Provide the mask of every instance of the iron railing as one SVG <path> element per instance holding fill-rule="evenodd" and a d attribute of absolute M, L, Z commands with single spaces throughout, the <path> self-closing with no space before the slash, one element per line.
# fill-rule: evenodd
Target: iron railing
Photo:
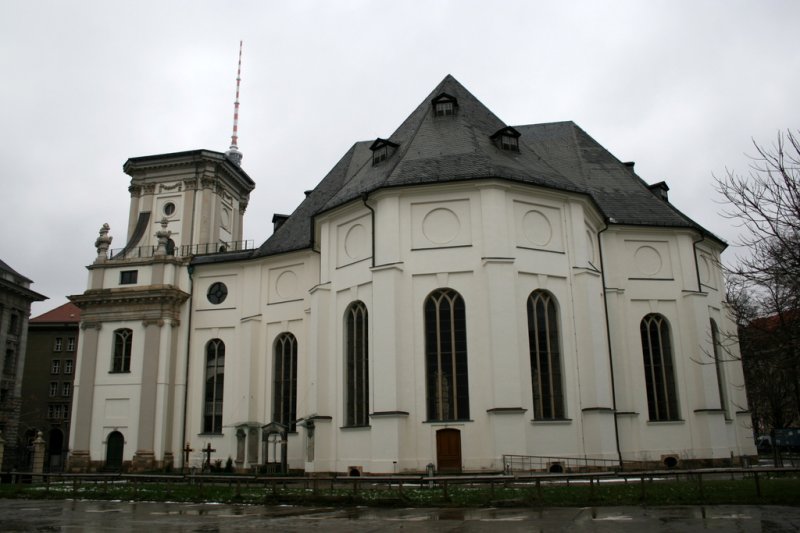
<path fill-rule="evenodd" d="M 502 456 L 505 474 L 513 474 L 537 472 L 550 472 L 554 473 L 569 472 L 604 471 L 616 471 L 624 468 L 617 459 L 594 458 L 588 457 L 566 457 L 534 456 L 505 454 Z"/>
<path fill-rule="evenodd" d="M 646 485 L 656 482 L 663 483 L 690 481 L 698 485 L 702 497 L 704 480 L 753 480 L 757 497 L 761 496 L 761 480 L 782 476 L 794 477 L 800 474 L 800 468 L 716 468 L 685 470 L 644 470 L 633 472 L 544 473 L 521 475 L 496 474 L 492 475 L 435 475 L 428 474 L 377 476 L 329 476 L 270 476 L 246 474 L 228 475 L 94 473 L 66 473 L 0 472 L 0 483 L 24 486 L 40 485 L 46 488 L 61 487 L 76 493 L 83 487 L 99 487 L 106 491 L 113 485 L 126 484 L 135 489 L 153 483 L 171 486 L 188 485 L 219 485 L 235 486 L 238 495 L 242 488 L 257 488 L 276 495 L 299 490 L 302 495 L 331 493 L 336 490 L 351 491 L 355 497 L 362 491 L 383 491 L 403 493 L 404 489 L 439 489 L 444 491 L 445 499 L 449 488 L 476 488 L 487 487 L 493 492 L 495 487 L 514 488 L 535 488 L 541 501 L 541 487 L 547 485 L 588 485 L 591 490 L 603 483 L 639 483 L 643 501 L 645 497 Z"/>
<path fill-rule="evenodd" d="M 175 248 L 166 255 L 171 255 L 179 257 L 187 257 L 195 255 L 203 255 L 236 252 L 254 249 L 254 240 L 243 240 L 241 241 L 236 241 L 212 243 L 189 245 L 184 245 Z M 139 246 L 141 247 L 113 249 L 109 251 L 109 260 L 135 259 L 141 259 L 152 258 L 155 254 L 156 246 Z"/>

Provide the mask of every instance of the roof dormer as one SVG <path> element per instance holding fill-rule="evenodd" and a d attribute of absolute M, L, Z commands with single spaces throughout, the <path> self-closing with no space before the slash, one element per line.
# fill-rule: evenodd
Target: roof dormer
<path fill-rule="evenodd" d="M 662 181 L 648 186 L 649 190 L 663 201 L 669 201 L 668 194 L 669 188 L 665 181 Z"/>
<path fill-rule="evenodd" d="M 443 92 L 431 100 L 433 108 L 434 117 L 446 117 L 455 115 L 458 108 L 457 99 L 451 95 Z"/>
<path fill-rule="evenodd" d="M 373 166 L 377 165 L 390 157 L 399 145 L 388 140 L 377 138 L 370 147 L 370 149 L 373 153 Z"/>
<path fill-rule="evenodd" d="M 512 127 L 508 126 L 499 130 L 490 137 L 490 138 L 500 149 L 510 151 L 519 152 L 519 144 L 518 140 L 521 135 L 517 130 Z"/>

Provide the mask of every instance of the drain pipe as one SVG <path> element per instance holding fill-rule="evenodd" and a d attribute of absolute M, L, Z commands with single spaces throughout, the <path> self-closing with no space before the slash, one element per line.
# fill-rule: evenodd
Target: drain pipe
<path fill-rule="evenodd" d="M 372 245 L 371 252 L 372 257 L 371 262 L 371 266 L 373 269 L 376 265 L 375 250 L 375 244 L 376 240 L 375 236 L 376 232 L 375 223 L 375 212 L 373 208 L 367 204 L 369 193 L 363 193 L 361 198 L 363 203 L 366 208 L 370 210 L 371 214 L 371 247 Z"/>
<path fill-rule="evenodd" d="M 187 458 L 183 447 L 188 443 L 186 439 L 187 435 L 188 394 L 189 378 L 189 373 L 191 354 L 192 311 L 193 301 L 193 276 L 194 266 L 189 263 L 187 270 L 189 277 L 189 289 L 188 312 L 187 339 L 184 390 L 184 398 L 182 422 L 181 457 L 181 471 L 185 472 Z"/>
<path fill-rule="evenodd" d="M 700 277 L 699 266 L 697 245 L 705 240 L 705 236 L 704 236 L 701 231 L 699 240 L 693 241 L 693 246 L 695 267 L 695 271 L 697 279 L 697 288 L 698 286 L 697 292 L 702 292 L 702 285 Z"/>
<path fill-rule="evenodd" d="M 623 470 L 623 463 L 621 453 L 619 431 L 617 416 L 616 391 L 615 383 L 610 324 L 607 296 L 607 290 L 605 274 L 604 256 L 602 242 L 601 234 L 609 229 L 608 218 L 605 222 L 605 227 L 597 234 L 600 259 L 601 276 L 603 292 L 603 301 L 604 307 L 607 338 L 607 345 L 609 357 L 609 364 L 611 381 L 612 405 L 614 419 L 615 441 L 620 471 Z"/>

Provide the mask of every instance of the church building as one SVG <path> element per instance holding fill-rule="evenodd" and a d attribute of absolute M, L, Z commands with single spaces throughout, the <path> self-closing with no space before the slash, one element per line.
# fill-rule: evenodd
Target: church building
<path fill-rule="evenodd" d="M 510 469 L 522 457 L 535 471 L 588 460 L 603 466 L 722 465 L 755 454 L 740 362 L 722 340 L 736 330 L 726 311 L 720 256 L 726 244 L 671 205 L 665 182 L 649 185 L 573 122 L 510 126 L 499 119 L 454 78 L 448 75 L 390 136 L 354 143 L 290 216 L 274 215 L 274 233 L 256 248 L 242 243 L 244 214 L 255 183 L 242 167 L 236 141 L 227 153 L 203 150 L 130 158 L 122 168 L 130 177 L 131 204 L 125 248 L 113 252 L 109 226 L 101 228 L 86 292 L 69 298 L 82 310 L 68 465 L 73 470 L 182 468 L 231 459 L 239 471 L 374 474 L 422 472 L 430 463 L 440 472 L 496 472 Z"/>

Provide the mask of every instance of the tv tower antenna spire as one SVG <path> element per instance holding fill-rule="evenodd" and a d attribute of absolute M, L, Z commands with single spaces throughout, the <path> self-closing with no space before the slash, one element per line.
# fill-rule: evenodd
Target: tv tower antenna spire
<path fill-rule="evenodd" d="M 236 165 L 240 165 L 243 156 L 238 147 L 238 132 L 239 100 L 241 73 L 242 42 L 240 39 L 240 44 L 236 84 L 236 94 L 234 106 L 233 129 L 231 139 L 231 144 L 229 150 L 226 152 L 226 156 L 233 161 Z"/>

